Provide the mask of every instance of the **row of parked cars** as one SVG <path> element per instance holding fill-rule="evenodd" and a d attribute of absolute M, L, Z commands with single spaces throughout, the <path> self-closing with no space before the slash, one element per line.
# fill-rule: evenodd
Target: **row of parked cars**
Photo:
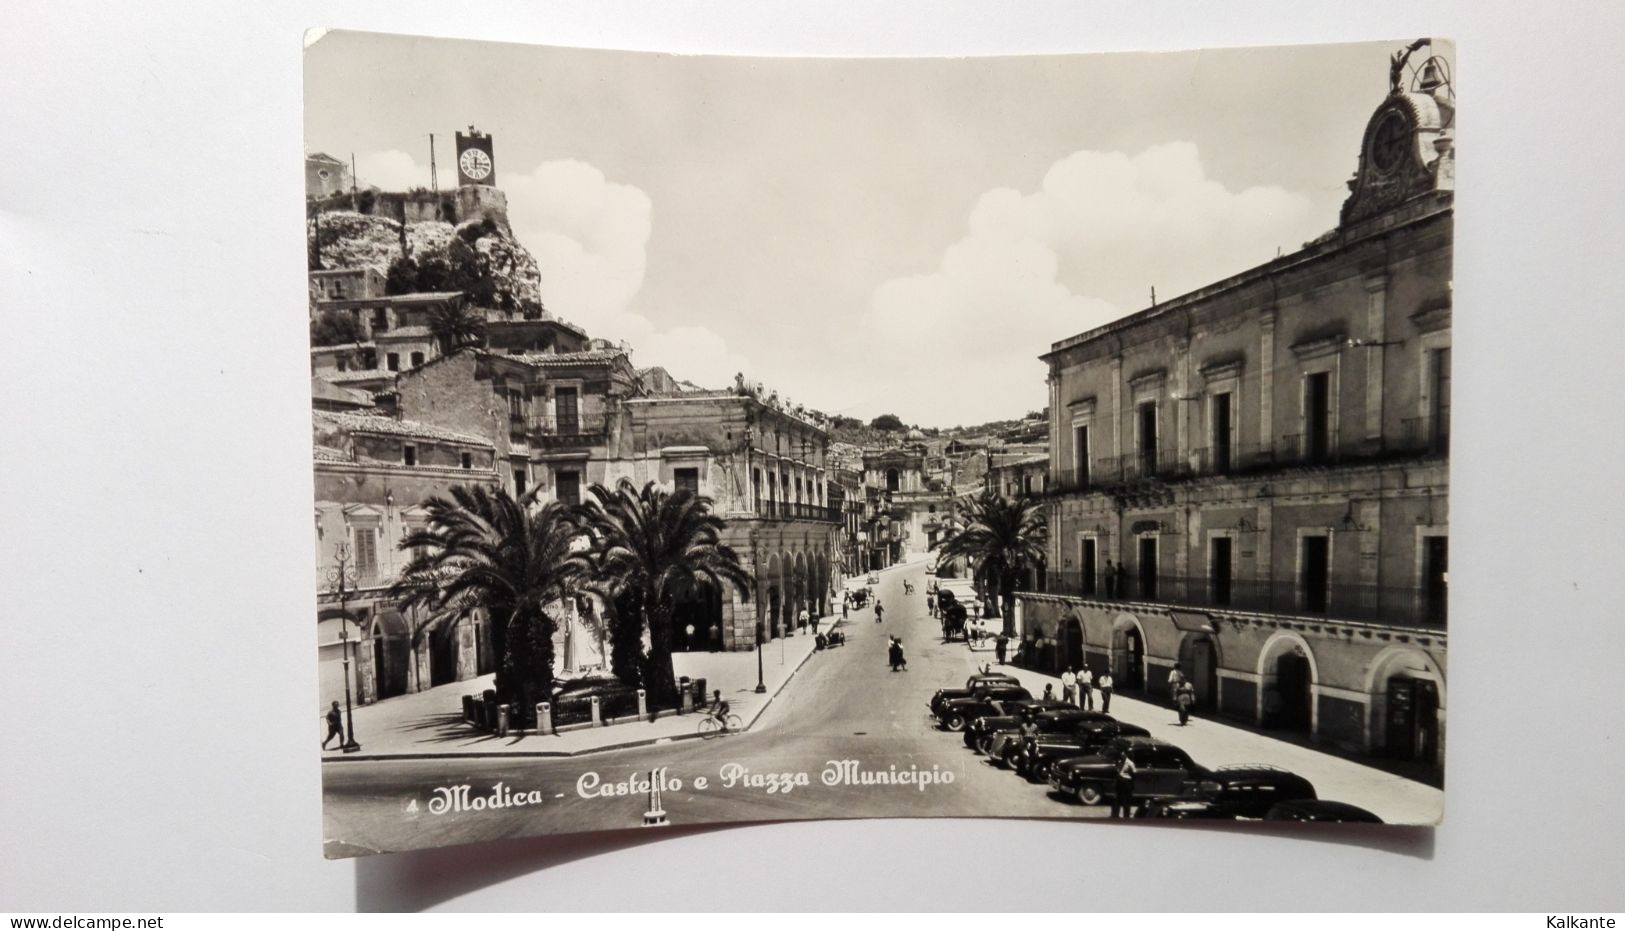
<path fill-rule="evenodd" d="M 1375 814 L 1345 803 L 1319 799 L 1311 782 L 1299 775 L 1266 764 L 1204 768 L 1176 745 L 1152 738 L 1144 728 L 1066 702 L 1034 698 L 1014 677 L 991 672 L 970 676 L 964 688 L 938 690 L 928 705 L 940 729 L 960 733 L 966 746 L 985 757 L 992 765 L 1010 770 L 1031 782 L 1048 785 L 1053 795 L 1090 806 L 1112 797 L 1120 762 L 1126 755 L 1135 765 L 1134 793 L 1142 817 L 1179 819 L 1256 819 L 1294 821 L 1381 822 Z"/>

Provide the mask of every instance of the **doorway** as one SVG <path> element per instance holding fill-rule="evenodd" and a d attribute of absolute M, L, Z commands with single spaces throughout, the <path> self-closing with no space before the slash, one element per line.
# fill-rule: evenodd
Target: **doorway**
<path fill-rule="evenodd" d="M 1231 597 L 1233 566 L 1233 539 L 1226 536 L 1211 538 L 1210 571 L 1210 599 L 1214 605 L 1226 606 L 1231 604 Z"/>
<path fill-rule="evenodd" d="M 1437 758 L 1439 696 L 1437 682 L 1400 675 L 1387 679 L 1386 706 L 1385 751 L 1388 756 L 1398 759 L 1433 763 Z"/>
<path fill-rule="evenodd" d="M 1266 725 L 1294 731 L 1309 731 L 1312 721 L 1312 673 L 1307 657 L 1297 652 L 1287 652 L 1277 659 L 1275 681 L 1276 706 L 1273 723 L 1267 720 Z"/>

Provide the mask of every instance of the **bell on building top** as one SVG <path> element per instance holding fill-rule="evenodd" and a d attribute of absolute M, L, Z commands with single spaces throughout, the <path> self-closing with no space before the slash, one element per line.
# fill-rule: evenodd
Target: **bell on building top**
<path fill-rule="evenodd" d="M 1424 64 L 1418 83 L 1418 88 L 1422 93 L 1431 94 L 1439 87 L 1446 82 L 1440 71 L 1436 58 L 1430 58 Z"/>

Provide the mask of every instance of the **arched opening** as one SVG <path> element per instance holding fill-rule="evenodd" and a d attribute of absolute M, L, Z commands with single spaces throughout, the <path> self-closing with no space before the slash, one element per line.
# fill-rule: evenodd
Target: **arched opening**
<path fill-rule="evenodd" d="M 370 685 L 368 693 L 373 701 L 404 694 L 407 690 L 410 655 L 410 647 L 401 616 L 393 609 L 386 609 L 373 615 L 366 643 L 357 645 L 368 650 Z"/>
<path fill-rule="evenodd" d="M 1194 689 L 1197 707 L 1210 710 L 1218 707 L 1218 677 L 1219 655 L 1218 645 L 1208 633 L 1190 633 L 1181 641 L 1177 666 Z"/>
<path fill-rule="evenodd" d="M 782 608 L 782 589 L 780 585 L 781 564 L 776 554 L 770 558 L 760 579 L 763 601 L 761 605 L 762 617 L 765 622 L 763 634 L 764 639 L 771 639 L 780 636 L 780 616 Z"/>
<path fill-rule="evenodd" d="M 794 609 L 790 619 L 790 624 L 798 624 L 802 611 L 806 610 L 810 615 L 810 592 L 808 564 L 804 553 L 797 553 L 794 564 Z"/>
<path fill-rule="evenodd" d="M 1068 669 L 1078 670 L 1084 667 L 1084 634 L 1082 625 L 1076 617 L 1070 617 L 1062 627 L 1061 647 L 1057 662 L 1061 670 Z"/>
<path fill-rule="evenodd" d="M 1433 765 L 1439 764 L 1444 700 L 1442 670 L 1421 650 L 1401 647 L 1384 651 L 1372 665 L 1367 691 L 1372 697 L 1370 744 L 1374 752 L 1396 759 L 1421 762 Z"/>
<path fill-rule="evenodd" d="M 1267 729 L 1277 729 L 1312 734 L 1315 726 L 1314 702 L 1315 664 L 1307 645 L 1301 638 L 1291 634 L 1278 634 L 1266 644 L 1260 656 L 1260 673 L 1263 686 L 1260 724 Z"/>
<path fill-rule="evenodd" d="M 1112 671 L 1116 690 L 1142 690 L 1145 686 L 1145 638 L 1143 630 L 1134 615 L 1122 614 L 1114 621 L 1113 639 L 1111 655 Z"/>

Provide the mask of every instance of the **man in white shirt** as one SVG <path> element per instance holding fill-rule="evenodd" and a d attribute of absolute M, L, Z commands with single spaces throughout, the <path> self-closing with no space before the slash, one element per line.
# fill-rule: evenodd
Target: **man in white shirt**
<path fill-rule="evenodd" d="M 1072 667 L 1068 667 L 1061 677 L 1062 691 L 1062 700 L 1069 703 L 1075 703 L 1078 678 Z"/>
<path fill-rule="evenodd" d="M 1093 710 L 1094 706 L 1093 691 L 1093 672 L 1086 666 L 1079 671 L 1077 678 L 1077 683 L 1079 691 L 1079 707 L 1088 710 Z"/>

